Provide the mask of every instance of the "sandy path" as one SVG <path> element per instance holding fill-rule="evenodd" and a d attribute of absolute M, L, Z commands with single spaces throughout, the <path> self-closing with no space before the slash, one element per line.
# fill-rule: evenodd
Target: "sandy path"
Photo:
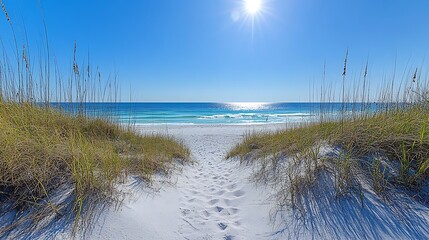
<path fill-rule="evenodd" d="M 248 202 L 252 200 L 252 196 L 248 195 L 246 174 L 237 174 L 237 163 L 229 161 L 225 161 L 225 156 L 229 150 L 227 146 L 231 146 L 240 140 L 241 136 L 231 136 L 227 138 L 220 135 L 212 135 L 209 137 L 203 135 L 193 137 L 188 144 L 191 148 L 192 154 L 197 163 L 194 167 L 187 169 L 184 182 L 177 185 L 182 194 L 180 198 L 180 206 L 181 216 L 184 223 L 179 229 L 179 233 L 186 239 L 237 239 L 239 236 L 244 239 L 250 229 L 243 218 L 242 212 Z M 261 220 L 266 222 L 266 219 L 261 214 Z M 265 217 L 269 214 L 265 211 Z M 260 205 L 264 205 L 262 200 Z"/>
<path fill-rule="evenodd" d="M 169 133 L 182 139 L 191 149 L 192 158 L 196 161 L 195 165 L 186 167 L 182 175 L 183 179 L 177 182 L 177 188 L 180 192 L 179 203 L 182 224 L 179 224 L 178 233 L 185 239 L 248 239 L 263 238 L 270 235 L 271 229 L 269 218 L 269 212 L 272 206 L 268 202 L 262 188 L 258 189 L 250 183 L 248 178 L 252 170 L 241 167 L 234 161 L 227 161 L 225 157 L 227 153 L 233 146 L 241 141 L 245 133 L 249 131 L 258 131 L 274 129 L 276 126 L 265 126 L 205 127 L 201 126 L 192 128 L 168 128 Z"/>
<path fill-rule="evenodd" d="M 182 219 L 186 224 L 179 229 L 180 234 L 185 238 L 190 239 L 195 239 L 202 234 L 209 236 L 222 234 L 227 239 L 231 239 L 239 233 L 241 229 L 240 206 L 240 200 L 246 197 L 246 193 L 238 184 L 238 179 L 230 175 L 233 173 L 233 164 L 222 160 L 226 153 L 227 149 L 221 147 L 224 143 L 225 139 L 221 137 L 211 137 L 208 141 L 206 137 L 197 137 L 192 140 L 191 148 L 193 157 L 198 163 L 195 167 L 187 171 L 183 188 L 179 188 L 182 194 L 180 198 L 180 209 Z"/>

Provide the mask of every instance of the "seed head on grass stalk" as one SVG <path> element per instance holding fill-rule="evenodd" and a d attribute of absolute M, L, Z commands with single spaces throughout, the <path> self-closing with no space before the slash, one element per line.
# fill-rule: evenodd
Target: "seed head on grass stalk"
<path fill-rule="evenodd" d="M 347 65 L 348 55 L 349 51 L 347 47 L 345 58 L 344 60 L 344 64 L 342 76 L 342 115 L 341 119 L 342 127 L 342 135 L 343 133 L 344 115 L 345 113 L 345 82 L 347 69 Z"/>
<path fill-rule="evenodd" d="M 10 17 L 4 4 L 2 0 L 0 0 L 2 9 L 5 15 L 6 19 L 9 24 L 12 24 Z"/>

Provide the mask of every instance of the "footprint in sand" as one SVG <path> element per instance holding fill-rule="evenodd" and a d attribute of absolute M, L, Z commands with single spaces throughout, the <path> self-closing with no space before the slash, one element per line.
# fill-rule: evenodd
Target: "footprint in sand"
<path fill-rule="evenodd" d="M 217 212 L 220 212 L 224 210 L 224 208 L 219 206 L 217 206 L 213 209 Z"/>
<path fill-rule="evenodd" d="M 234 236 L 230 235 L 225 235 L 224 238 L 224 240 L 233 240 L 234 238 Z"/>
<path fill-rule="evenodd" d="M 245 193 L 245 191 L 241 190 L 236 190 L 238 191 L 234 191 L 233 194 L 235 197 L 240 197 L 244 195 Z"/>
<path fill-rule="evenodd" d="M 221 223 L 218 224 L 219 228 L 223 230 L 224 230 L 229 226 L 225 224 L 221 222 Z"/>
<path fill-rule="evenodd" d="M 214 205 L 218 203 L 220 200 L 218 199 L 213 199 L 209 201 L 210 206 L 211 205 Z"/>
<path fill-rule="evenodd" d="M 204 210 L 202 214 L 206 217 L 210 217 L 212 215 L 206 210 Z"/>
<path fill-rule="evenodd" d="M 229 185 L 226 187 L 226 188 L 231 191 L 237 187 L 238 186 L 234 183 Z"/>
<path fill-rule="evenodd" d="M 221 196 L 226 192 L 225 190 L 221 190 L 217 192 L 216 195 Z"/>

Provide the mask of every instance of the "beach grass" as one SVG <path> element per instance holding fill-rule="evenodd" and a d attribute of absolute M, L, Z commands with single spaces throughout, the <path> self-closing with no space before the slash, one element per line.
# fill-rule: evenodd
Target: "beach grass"
<path fill-rule="evenodd" d="M 416 106 L 405 109 L 393 110 L 385 113 L 359 119 L 332 122 L 303 124 L 299 126 L 281 131 L 269 133 L 256 133 L 247 135 L 244 140 L 229 152 L 228 158 L 238 157 L 243 162 L 255 164 L 259 167 L 254 175 L 254 181 L 276 185 L 277 192 L 273 195 L 277 197 L 279 206 L 302 207 L 303 194 L 313 186 L 324 173 L 329 173 L 333 179 L 332 183 L 337 197 L 354 194 L 363 198 L 362 186 L 368 184 L 376 194 L 383 199 L 388 199 L 389 195 L 399 189 L 404 193 L 424 204 L 429 204 L 427 188 L 429 177 L 429 136 L 427 132 L 429 121 L 429 108 L 421 106 Z"/>
<path fill-rule="evenodd" d="M 3 1 L 0 1 L 10 32 L 5 31 L 4 38 L 12 37 L 12 48 L 2 44 L 0 63 L 0 223 L 0 238 L 32 237 L 36 230 L 58 223 L 73 224 L 74 230 L 91 220 L 96 206 L 120 202 L 123 195 L 119 186 L 130 176 L 139 178 L 147 183 L 151 183 L 155 174 L 169 174 L 176 164 L 189 160 L 189 149 L 176 139 L 162 134 L 144 135 L 140 134 L 133 124 L 121 125 L 114 118 L 114 109 L 102 109 L 97 112 L 90 112 L 90 103 L 117 103 L 119 85 L 116 77 L 105 79 L 98 70 L 89 64 L 83 65 L 78 64 L 77 45 L 75 41 L 73 52 L 73 65 L 69 67 L 70 75 L 62 74 L 59 67 L 51 62 L 46 26 L 44 26 L 45 36 L 39 49 L 39 56 L 34 58 L 29 49 L 27 36 L 21 37 L 15 34 L 16 26 Z M 58 103 L 64 103 L 66 107 L 61 107 Z M 19 231 L 10 235 L 14 230 Z"/>
<path fill-rule="evenodd" d="M 363 88 L 362 99 L 356 99 L 360 94 L 355 91 L 352 95 L 356 97 L 351 100 L 344 93 L 344 85 L 340 98 L 344 107 L 340 114 L 333 115 L 329 109 L 315 109 L 315 120 L 294 125 L 286 129 L 275 132 L 248 133 L 242 142 L 229 151 L 227 158 L 238 158 L 242 162 L 256 164 L 257 168 L 253 180 L 276 186 L 277 191 L 276 195 L 280 206 L 299 207 L 304 193 L 316 183 L 326 173 L 330 175 L 337 197 L 353 193 L 363 195 L 362 187 L 368 183 L 376 194 L 384 199 L 398 190 L 423 203 L 428 205 L 429 157 L 429 137 L 428 133 L 429 115 L 429 107 L 427 82 L 419 78 L 416 69 L 409 84 L 404 84 L 405 88 L 392 92 L 391 84 L 386 85 L 386 90 L 380 91 L 379 100 L 376 104 L 368 102 L 367 89 Z M 331 96 L 323 96 L 322 99 L 335 99 Z M 346 64 L 342 80 L 345 78 Z M 320 92 L 330 92 L 329 88 Z M 397 96 L 394 102 L 392 96 Z"/>
<path fill-rule="evenodd" d="M 242 143 L 234 147 L 229 153 L 228 157 L 233 157 L 237 156 L 244 160 L 251 152 L 253 157 L 260 158 L 281 153 L 292 156 L 301 154 L 322 143 L 335 146 L 339 146 L 357 157 L 362 157 L 369 154 L 379 152 L 387 155 L 392 159 L 399 160 L 403 167 L 403 173 L 401 181 L 406 181 L 403 183 L 411 184 L 420 179 L 426 177 L 429 165 L 429 135 L 427 132 L 429 121 L 429 109 L 418 106 L 403 110 L 392 110 L 387 113 L 379 114 L 370 117 L 345 121 L 342 123 L 337 121 L 322 123 L 315 123 L 303 124 L 299 126 L 282 131 L 271 133 L 258 133 L 247 135 Z"/>
<path fill-rule="evenodd" d="M 44 213 L 48 207 L 51 213 L 74 216 L 77 220 L 82 215 L 86 205 L 114 201 L 117 185 L 130 175 L 140 177 L 144 180 L 150 182 L 152 177 L 156 173 L 168 173 L 175 161 L 186 161 L 189 156 L 189 150 L 182 144 L 171 137 L 160 135 L 140 135 L 128 127 L 115 124 L 105 119 L 92 119 L 81 116 L 71 116 L 57 110 L 26 103 L 8 103 L 0 102 L 0 144 L 2 148 L 0 152 L 0 202 L 4 204 L 12 204 L 11 208 L 20 211 L 28 209 L 43 209 Z M 68 186 L 72 191 L 73 199 L 71 203 L 73 211 L 68 213 L 61 210 L 64 203 L 54 203 L 50 201 L 52 193 L 63 186 Z M 28 221 L 35 220 L 29 217 Z"/>

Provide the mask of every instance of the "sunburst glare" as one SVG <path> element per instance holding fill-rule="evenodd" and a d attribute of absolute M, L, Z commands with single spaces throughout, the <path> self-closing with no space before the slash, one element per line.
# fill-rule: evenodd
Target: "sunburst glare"
<path fill-rule="evenodd" d="M 250 27 L 252 34 L 252 38 L 253 40 L 253 35 L 256 27 L 260 26 L 265 19 L 266 15 L 272 15 L 268 5 L 271 0 L 236 0 L 236 8 L 231 11 L 231 18 L 234 23 L 241 23 L 248 26 L 246 28 Z"/>
<path fill-rule="evenodd" d="M 261 9 L 262 5 L 262 0 L 244 0 L 245 7 L 248 14 L 249 13 L 251 15 L 257 14 Z"/>

